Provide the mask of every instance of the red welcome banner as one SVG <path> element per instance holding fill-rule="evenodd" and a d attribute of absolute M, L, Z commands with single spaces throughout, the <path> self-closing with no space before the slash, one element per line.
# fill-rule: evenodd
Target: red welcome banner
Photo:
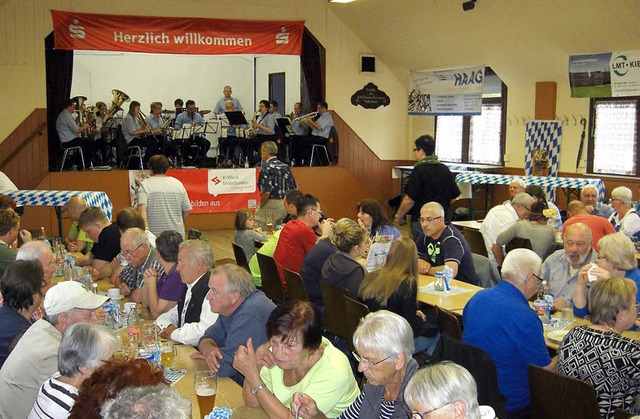
<path fill-rule="evenodd" d="M 55 48 L 65 50 L 91 50 L 178 54 L 201 54 L 205 55 L 226 54 L 264 54 L 301 55 L 304 21 L 250 21 L 195 18 L 185 18 L 109 15 L 68 12 L 51 10 L 54 29 Z"/>
<path fill-rule="evenodd" d="M 169 170 L 166 174 L 181 181 L 187 191 L 192 207 L 191 214 L 204 213 L 224 213 L 235 212 L 241 208 L 247 208 L 255 210 L 260 200 L 260 192 L 257 186 L 257 179 L 260 172 L 256 169 L 216 169 L 212 170 L 202 169 L 200 170 Z"/>

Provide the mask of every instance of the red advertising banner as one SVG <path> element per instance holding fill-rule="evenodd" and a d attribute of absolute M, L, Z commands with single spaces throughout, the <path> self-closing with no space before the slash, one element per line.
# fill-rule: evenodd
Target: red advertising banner
<path fill-rule="evenodd" d="M 300 55 L 301 51 L 304 21 L 278 21 L 232 20 L 193 18 L 107 15 L 58 11 L 52 10 L 55 44 L 55 49 L 72 50 L 91 50 L 178 54 L 267 54 Z"/>
<path fill-rule="evenodd" d="M 257 180 L 259 172 L 257 169 L 220 169 L 204 170 L 169 170 L 166 174 L 181 181 L 186 189 L 192 206 L 191 214 L 206 213 L 224 213 L 235 212 L 241 208 L 256 209 L 260 199 L 260 193 L 257 187 Z"/>

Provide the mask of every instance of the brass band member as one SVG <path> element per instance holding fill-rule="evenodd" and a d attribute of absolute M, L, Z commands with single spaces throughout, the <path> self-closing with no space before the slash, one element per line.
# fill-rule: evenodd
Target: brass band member
<path fill-rule="evenodd" d="M 317 102 L 317 111 L 319 116 L 315 121 L 309 118 L 302 121 L 306 127 L 311 128 L 311 135 L 309 136 L 308 151 L 306 155 L 311 158 L 312 147 L 315 143 L 326 147 L 328 145 L 328 141 L 333 123 L 333 119 L 331 115 L 328 111 L 328 104 L 324 101 Z"/>
<path fill-rule="evenodd" d="M 211 146 L 210 142 L 200 134 L 196 134 L 191 136 L 188 142 L 183 147 L 183 156 L 190 156 L 193 163 L 198 163 L 202 166 L 206 158 L 206 154 Z M 179 130 L 186 126 L 190 126 L 192 127 L 204 125 L 204 121 L 202 116 L 197 111 L 196 105 L 195 101 L 190 99 L 186 103 L 186 112 L 183 112 L 176 116 L 175 129 Z M 198 146 L 198 153 L 192 156 L 190 152 L 190 143 L 194 144 Z"/>
<path fill-rule="evenodd" d="M 143 147 L 146 151 L 143 158 L 143 162 L 145 166 L 149 158 L 158 152 L 158 147 L 155 139 L 151 137 L 147 137 L 150 129 L 148 124 L 144 121 L 140 112 L 140 103 L 137 101 L 132 101 L 129 107 L 129 111 L 122 122 L 121 128 L 128 147 L 131 146 L 138 146 Z"/>
<path fill-rule="evenodd" d="M 232 101 L 234 105 L 234 110 L 242 111 L 243 109 L 238 99 L 231 96 L 232 92 L 232 88 L 229 86 L 224 86 L 223 93 L 224 97 L 218 101 L 213 111 L 216 114 L 222 114 L 226 111 L 226 105 L 228 101 Z"/>
<path fill-rule="evenodd" d="M 253 150 L 259 153 L 260 147 L 263 142 L 274 140 L 276 120 L 273 114 L 269 112 L 270 102 L 266 100 L 261 100 L 259 104 L 259 113 L 253 118 L 252 125 L 256 132 L 256 137 L 252 140 Z"/>
<path fill-rule="evenodd" d="M 84 159 L 90 161 L 93 157 L 95 153 L 94 141 L 90 138 L 86 137 L 80 137 L 80 133 L 91 131 L 92 114 L 88 119 L 86 123 L 81 126 L 77 125 L 74 116 L 75 109 L 73 100 L 68 99 L 63 102 L 63 109 L 59 114 L 56 121 L 56 129 L 63 149 L 80 146 L 82 148 Z"/>
<path fill-rule="evenodd" d="M 175 157 L 177 154 L 177 147 L 172 142 L 168 140 L 166 135 L 169 130 L 167 127 L 163 129 L 164 121 L 161 115 L 161 113 L 163 106 L 161 102 L 152 102 L 150 106 L 150 112 L 145 121 L 150 129 L 150 134 L 155 138 L 158 143 L 163 155 L 170 157 Z"/>
<path fill-rule="evenodd" d="M 306 139 L 310 131 L 307 124 L 302 121 L 294 119 L 304 116 L 304 111 L 300 102 L 296 102 L 294 105 L 294 109 L 291 115 L 291 120 L 294 133 L 291 139 L 291 160 L 297 164 L 304 164 L 305 156 L 304 152 L 306 148 Z"/>
<path fill-rule="evenodd" d="M 95 146 L 97 150 L 100 150 L 102 158 L 102 164 L 109 164 L 109 157 L 108 153 L 109 149 L 108 140 L 110 139 L 109 132 L 109 128 L 103 124 L 104 117 L 106 116 L 108 108 L 104 102 L 100 101 L 96 102 L 95 123 L 94 122 L 95 128 L 90 131 L 95 141 Z"/>
<path fill-rule="evenodd" d="M 226 138 L 222 137 L 219 138 L 219 145 L 221 154 L 225 160 L 225 165 L 230 166 L 231 164 L 230 160 L 234 159 L 234 148 L 240 144 L 240 140 L 238 134 L 240 127 L 236 125 L 228 125 L 228 126 L 221 128 L 226 131 Z M 234 102 L 230 100 L 225 103 L 225 112 L 236 111 Z M 242 141 L 242 146 L 245 146 L 246 141 Z M 246 150 L 243 150 L 246 156 Z"/>

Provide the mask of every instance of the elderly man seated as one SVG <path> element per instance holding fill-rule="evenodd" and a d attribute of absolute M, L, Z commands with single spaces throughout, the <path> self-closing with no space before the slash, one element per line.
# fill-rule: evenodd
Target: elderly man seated
<path fill-rule="evenodd" d="M 575 223 L 567 227 L 563 239 L 564 249 L 558 250 L 548 257 L 542 265 L 542 277 L 548 281 L 549 288 L 549 292 L 554 298 L 554 309 L 559 310 L 566 307 L 567 303 L 571 301 L 575 287 L 578 281 L 578 274 L 581 268 L 587 264 L 596 261 L 598 254 L 591 248 L 592 238 L 591 230 L 586 224 L 580 223 Z"/>
<path fill-rule="evenodd" d="M 122 270 L 119 275 L 115 280 L 114 285 L 120 288 L 122 293 L 126 296 L 130 295 L 131 300 L 137 302 L 141 302 L 142 298 L 142 286 L 144 281 L 143 274 L 148 269 L 153 269 L 161 275 L 164 271 L 163 267 L 157 259 L 157 251 L 150 245 L 147 234 L 139 228 L 130 228 L 121 234 L 120 243 L 122 254 L 128 263 Z"/>
<path fill-rule="evenodd" d="M 0 418 L 25 418 L 29 413 L 37 396 L 40 387 L 58 368 L 58 351 L 63 334 L 71 325 L 82 322 L 98 323 L 98 318 L 95 310 L 107 301 L 107 297 L 88 292 L 80 282 L 66 281 L 53 287 L 46 293 L 43 305 L 47 316 L 33 324 L 25 333 L 7 359 L 0 372 Z"/>
<path fill-rule="evenodd" d="M 556 359 L 552 360 L 546 347 L 541 320 L 530 307 L 527 300 L 537 293 L 541 260 L 533 251 L 526 249 L 515 249 L 508 253 L 502 266 L 503 280 L 492 288 L 480 291 L 473 296 L 464 309 L 463 316 L 464 331 L 463 341 L 484 350 L 494 361 L 498 375 L 498 382 L 501 393 L 507 398 L 507 412 L 509 418 L 528 418 L 530 401 L 528 377 L 528 366 L 532 364 L 554 371 Z"/>
<path fill-rule="evenodd" d="M 504 250 L 502 246 L 496 244 L 496 239 L 499 234 L 520 219 L 527 219 L 533 200 L 531 196 L 523 192 L 514 196 L 511 201 L 494 207 L 487 214 L 480 228 L 490 261 L 500 267 L 504 258 Z"/>
<path fill-rule="evenodd" d="M 503 204 L 511 201 L 517 194 L 522 193 L 526 191 L 527 186 L 526 182 L 522 179 L 518 177 L 513 177 L 508 186 L 509 200 L 505 201 Z"/>
<path fill-rule="evenodd" d="M 182 282 L 187 285 L 183 289 L 177 304 L 168 311 L 160 315 L 155 322 L 162 336 L 184 344 L 197 346 L 206 329 L 216 322 L 218 315 L 212 312 L 206 299 L 208 292 L 209 271 L 213 268 L 215 261 L 212 249 L 208 243 L 198 240 L 187 240 L 180 244 L 178 252 L 178 264 L 176 268 L 180 275 Z"/>
<path fill-rule="evenodd" d="M 423 205 L 420 212 L 420 224 L 423 232 L 416 241 L 419 258 L 419 273 L 431 275 L 443 269 L 445 265 L 453 269 L 454 278 L 473 284 L 477 284 L 477 278 L 470 248 L 460 231 L 452 225 L 445 223 L 445 215 L 443 207 L 438 202 L 430 202 Z"/>
<path fill-rule="evenodd" d="M 567 208 L 567 212 L 569 217 L 565 222 L 563 228 L 563 235 L 568 226 L 580 222 L 586 224 L 591 229 L 592 235 L 592 248 L 598 252 L 598 248 L 597 244 L 602 237 L 606 235 L 616 233 L 615 229 L 611 223 L 605 218 L 589 214 L 587 208 L 583 202 L 575 200 L 570 202 Z"/>
<path fill-rule="evenodd" d="M 609 220 L 617 231 L 621 232 L 628 236 L 632 241 L 636 241 L 640 240 L 640 217 L 632 206 L 632 192 L 628 187 L 621 186 L 614 189 L 611 194 L 612 200 L 612 206 L 615 212 L 609 217 Z"/>
<path fill-rule="evenodd" d="M 580 200 L 584 203 L 588 214 L 605 218 L 609 218 L 614 211 L 611 207 L 603 203 L 598 201 L 598 188 L 594 185 L 586 185 L 581 190 Z"/>

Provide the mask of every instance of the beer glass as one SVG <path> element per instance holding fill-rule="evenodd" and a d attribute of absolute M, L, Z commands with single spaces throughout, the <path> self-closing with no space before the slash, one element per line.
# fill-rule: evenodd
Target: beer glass
<path fill-rule="evenodd" d="M 141 334 L 142 346 L 146 352 L 151 352 L 155 349 L 156 329 L 156 324 L 152 321 L 142 321 L 141 324 Z"/>
<path fill-rule="evenodd" d="M 200 411 L 200 416 L 204 417 L 212 411 L 214 407 L 217 388 L 217 373 L 210 371 L 197 371 L 195 377 L 195 383 L 194 385 Z"/>
<path fill-rule="evenodd" d="M 176 349 L 174 345 L 173 341 L 170 340 L 161 342 L 161 364 L 164 369 L 172 368 L 176 357 Z"/>

